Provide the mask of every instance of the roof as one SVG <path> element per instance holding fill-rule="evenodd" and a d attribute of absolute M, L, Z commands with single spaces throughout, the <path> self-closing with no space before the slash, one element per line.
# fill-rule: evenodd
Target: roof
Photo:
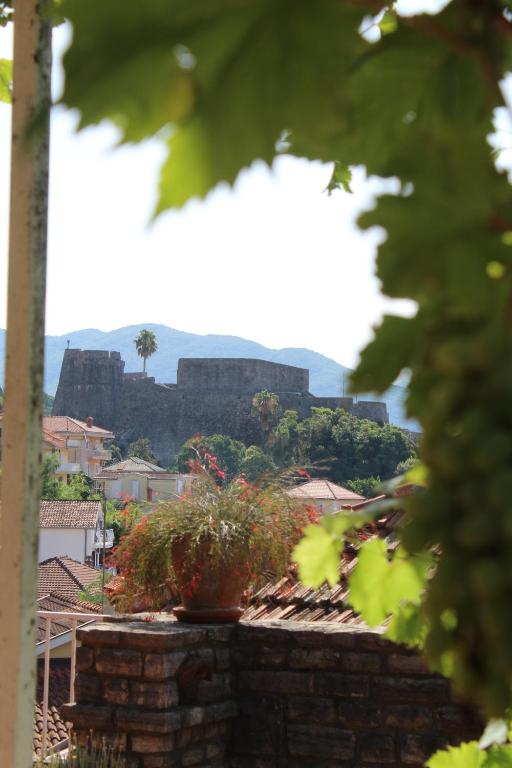
<path fill-rule="evenodd" d="M 48 707 L 47 732 L 47 738 L 51 746 L 54 747 L 68 738 L 69 734 L 66 725 L 62 719 L 56 706 L 52 705 Z M 43 707 L 42 703 L 35 705 L 33 725 L 33 751 L 35 755 L 40 755 L 42 747 L 43 715 L 42 717 Z"/>
<path fill-rule="evenodd" d="M 55 433 L 85 433 L 89 435 L 107 438 L 113 438 L 114 434 L 110 431 L 94 425 L 88 426 L 86 422 L 67 416 L 43 416 L 43 429 Z"/>
<path fill-rule="evenodd" d="M 87 601 L 82 601 L 76 597 L 70 597 L 64 594 L 51 593 L 37 599 L 37 610 L 72 613 L 101 613 L 101 606 Z M 72 627 L 72 619 L 60 618 L 50 622 L 50 639 L 69 631 Z M 37 638 L 36 643 L 44 642 L 46 629 L 46 620 L 42 617 L 38 617 Z M 80 621 L 81 624 L 86 623 L 90 620 Z"/>
<path fill-rule="evenodd" d="M 65 598 L 77 599 L 80 591 L 100 577 L 100 571 L 72 559 L 67 556 L 59 556 L 50 558 L 40 563 L 38 567 L 38 598 L 47 596 L 52 593 Z"/>
<path fill-rule="evenodd" d="M 95 529 L 97 523 L 98 517 L 101 517 L 101 504 L 99 500 L 44 500 L 40 502 L 40 528 L 64 528 Z"/>
<path fill-rule="evenodd" d="M 245 621 L 281 620 L 313 622 L 321 621 L 365 626 L 363 620 L 348 604 L 348 579 L 358 560 L 359 545 L 346 543 L 340 565 L 340 579 L 338 585 L 331 587 L 326 584 L 316 590 L 306 587 L 291 573 L 286 577 L 275 583 L 270 582 L 247 599 L 247 607 L 242 617 Z M 403 522 L 403 511 L 396 508 L 384 509 L 382 516 L 373 522 L 365 525 L 358 533 L 360 542 L 372 537 L 378 537 L 385 540 L 390 552 L 397 546 L 396 530 Z M 388 499 L 385 495 L 369 501 L 373 502 Z M 366 506 L 368 502 L 353 507 Z"/>
<path fill-rule="evenodd" d="M 314 479 L 294 487 L 287 491 L 288 495 L 294 498 L 315 500 L 314 499 L 353 501 L 363 501 L 364 497 L 332 482 L 324 479 Z"/>
<path fill-rule="evenodd" d="M 319 621 L 337 623 L 365 625 L 363 621 L 347 604 L 348 589 L 347 578 L 358 559 L 352 558 L 344 561 L 341 570 L 340 583 L 334 587 L 324 586 L 317 590 L 306 587 L 291 576 L 286 577 L 275 583 L 268 583 L 249 599 L 249 603 L 242 617 L 243 621 L 283 620 L 313 622 Z"/>
<path fill-rule="evenodd" d="M 44 428 L 42 430 L 42 437 L 43 441 L 57 448 L 65 448 L 65 442 L 64 438 L 60 437 L 56 434 Z"/>
<path fill-rule="evenodd" d="M 128 457 L 128 458 L 116 463 L 103 468 L 102 473 L 116 473 L 126 472 L 149 473 L 161 473 L 168 474 L 165 469 L 162 468 L 138 457 Z"/>

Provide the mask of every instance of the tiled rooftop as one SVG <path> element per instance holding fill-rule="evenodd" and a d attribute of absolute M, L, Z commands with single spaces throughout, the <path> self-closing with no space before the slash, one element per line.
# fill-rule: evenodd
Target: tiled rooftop
<path fill-rule="evenodd" d="M 43 419 L 43 429 L 47 430 L 54 433 L 85 433 L 92 436 L 104 437 L 105 439 L 114 437 L 113 433 L 108 430 L 102 428 L 94 425 L 88 426 L 86 422 L 66 416 L 45 416 Z"/>
<path fill-rule="evenodd" d="M 101 608 L 99 605 L 85 601 L 56 593 L 51 593 L 37 599 L 37 610 L 72 613 L 101 613 Z M 50 639 L 70 630 L 72 627 L 72 619 L 59 618 L 50 622 Z M 37 643 L 43 642 L 45 638 L 45 629 L 46 623 L 44 618 L 39 617 L 37 631 Z"/>
<path fill-rule="evenodd" d="M 62 719 L 56 706 L 52 705 L 48 707 L 48 713 L 47 736 L 51 747 L 54 747 L 68 738 L 69 734 L 66 725 Z M 42 744 L 43 718 L 42 714 L 43 710 L 43 703 L 35 705 L 33 728 L 33 751 L 36 756 L 40 756 Z"/>
<path fill-rule="evenodd" d="M 95 529 L 97 520 L 101 513 L 101 503 L 97 500 L 43 500 L 40 504 L 40 528 L 66 528 Z"/>
<path fill-rule="evenodd" d="M 347 603 L 348 591 L 348 579 L 357 562 L 358 545 L 346 544 L 340 567 L 340 583 L 332 588 L 326 584 L 316 590 L 304 586 L 291 574 L 276 583 L 270 582 L 249 598 L 247 607 L 243 615 L 243 620 L 257 621 L 280 620 L 314 622 L 323 621 L 356 625 L 365 624 Z M 360 531 L 359 538 L 363 541 L 368 538 L 377 536 L 386 540 L 390 551 L 396 547 L 395 529 L 401 524 L 404 512 L 392 508 L 374 522 L 367 525 Z M 387 498 L 385 495 L 353 506 L 354 510 Z"/>
<path fill-rule="evenodd" d="M 166 470 L 150 462 L 137 457 L 129 457 L 121 461 L 103 468 L 102 473 L 116 473 L 131 472 L 146 473 L 171 474 L 166 472 Z"/>
<path fill-rule="evenodd" d="M 65 448 L 65 439 L 52 432 L 48 430 L 43 428 L 42 431 L 42 437 L 43 441 L 51 445 L 56 448 Z"/>
<path fill-rule="evenodd" d="M 51 593 L 67 599 L 77 599 L 80 591 L 100 576 L 100 571 L 65 556 L 51 557 L 38 565 L 38 598 L 47 596 Z"/>
<path fill-rule="evenodd" d="M 288 495 L 294 498 L 316 500 L 316 499 L 329 500 L 341 500 L 347 502 L 354 502 L 363 501 L 364 497 L 332 482 L 324 479 L 314 479 L 294 487 L 288 491 Z"/>

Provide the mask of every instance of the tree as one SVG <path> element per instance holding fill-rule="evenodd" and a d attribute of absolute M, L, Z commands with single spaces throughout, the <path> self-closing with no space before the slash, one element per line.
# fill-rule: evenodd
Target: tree
<path fill-rule="evenodd" d="M 229 482 L 240 474 L 243 459 L 247 450 L 243 443 L 223 434 L 215 434 L 210 436 L 197 435 L 185 442 L 176 458 L 176 463 L 178 471 L 186 473 L 190 471 L 190 462 L 198 459 L 198 455 L 206 453 L 213 458 L 216 464 L 225 475 L 225 480 Z"/>
<path fill-rule="evenodd" d="M 302 463 L 307 463 L 304 458 L 304 453 L 302 449 L 301 434 L 300 424 L 297 411 L 290 410 L 286 410 L 269 437 L 268 443 L 270 451 L 274 460 L 280 467 L 290 466 Z"/>
<path fill-rule="evenodd" d="M 126 451 L 126 455 L 129 457 L 131 456 L 139 458 L 154 464 L 158 464 L 157 460 L 152 451 L 149 439 L 144 437 L 139 437 L 133 442 L 129 444 Z"/>
<path fill-rule="evenodd" d="M 57 477 L 56 473 L 60 463 L 60 459 L 58 453 L 52 453 L 44 457 L 41 467 L 41 499 L 48 499 L 85 500 L 94 499 L 98 499 L 101 497 L 94 491 L 92 479 L 83 473 L 71 475 L 67 484 Z"/>
<path fill-rule="evenodd" d="M 143 372 L 146 372 L 146 365 L 147 359 L 157 351 L 158 345 L 156 337 L 154 333 L 146 329 L 142 329 L 134 340 L 134 342 L 138 355 L 143 358 Z"/>
<path fill-rule="evenodd" d="M 60 498 L 60 487 L 62 484 L 56 476 L 56 471 L 60 463 L 60 459 L 58 453 L 51 453 L 44 457 L 41 466 L 41 499 L 56 499 Z"/>
<path fill-rule="evenodd" d="M 268 436 L 270 430 L 277 420 L 279 409 L 279 396 L 266 390 L 262 390 L 254 395 L 252 402 L 252 415 L 257 418 L 264 433 Z"/>
<path fill-rule="evenodd" d="M 277 471 L 277 467 L 271 457 L 260 446 L 252 445 L 247 448 L 241 464 L 241 471 L 247 480 L 252 483 L 256 482 L 260 483 L 264 481 L 266 475 L 272 475 Z"/>
<path fill-rule="evenodd" d="M 345 486 L 351 491 L 367 498 L 375 497 L 379 491 L 381 485 L 381 481 L 379 477 L 367 477 L 365 478 L 356 478 L 346 481 Z"/>
<path fill-rule="evenodd" d="M 320 471 L 326 472 L 333 481 L 344 484 L 355 478 L 377 478 L 388 479 L 393 476 L 398 463 L 416 456 L 415 447 L 401 428 L 390 425 L 380 426 L 374 422 L 358 419 L 342 409 L 313 408 L 311 417 L 297 426 L 303 461 L 311 467 L 313 473 Z"/>

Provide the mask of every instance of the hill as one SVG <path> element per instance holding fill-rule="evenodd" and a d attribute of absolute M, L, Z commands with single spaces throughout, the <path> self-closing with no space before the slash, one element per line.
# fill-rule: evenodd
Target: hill
<path fill-rule="evenodd" d="M 142 328 L 150 329 L 156 334 L 159 346 L 157 353 L 148 361 L 148 371 L 157 381 L 169 383 L 176 380 L 177 363 L 180 357 L 246 357 L 260 359 L 308 368 L 310 372 L 310 391 L 317 396 L 334 396 L 342 394 L 343 378 L 348 376 L 350 369 L 323 355 L 305 348 L 271 349 L 255 342 L 238 337 L 211 334 L 201 335 L 176 330 L 163 325 L 151 324 L 141 324 L 121 328 L 107 332 L 91 329 L 80 330 L 60 336 L 47 336 L 45 342 L 45 392 L 54 395 L 57 388 L 63 353 L 69 339 L 71 348 L 118 350 L 126 363 L 125 371 L 141 370 L 141 359 L 137 356 L 133 342 L 135 337 Z M 414 429 L 414 423 L 406 420 L 404 413 L 405 388 L 394 384 L 382 398 L 386 401 L 392 423 Z M 5 331 L 0 329 L 0 382 L 3 382 Z M 360 399 L 371 399 L 370 395 Z"/>

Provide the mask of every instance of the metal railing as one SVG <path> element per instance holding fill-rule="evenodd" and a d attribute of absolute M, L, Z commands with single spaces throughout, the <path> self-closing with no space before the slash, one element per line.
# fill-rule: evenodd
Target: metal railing
<path fill-rule="evenodd" d="M 95 537 L 94 546 L 97 548 L 111 548 L 114 544 L 114 529 L 105 529 L 105 535 L 103 535 L 103 530 L 97 531 Z"/>
<path fill-rule="evenodd" d="M 101 621 L 109 616 L 102 614 L 90 613 L 59 612 L 42 610 L 37 610 L 38 618 L 45 620 L 44 640 L 36 644 L 36 649 L 39 655 L 41 645 L 44 645 L 43 701 L 42 706 L 42 717 L 41 760 L 45 758 L 46 754 L 52 749 L 48 743 L 48 714 L 49 692 L 50 662 L 51 642 L 58 640 L 60 646 L 66 640 L 66 636 L 70 635 L 71 646 L 70 669 L 69 703 L 74 703 L 75 695 L 76 654 L 77 644 L 76 632 L 77 628 L 96 621 Z M 51 631 L 52 622 L 61 622 L 70 623 L 70 627 L 52 636 Z M 62 748 L 67 745 L 62 741 Z"/>

